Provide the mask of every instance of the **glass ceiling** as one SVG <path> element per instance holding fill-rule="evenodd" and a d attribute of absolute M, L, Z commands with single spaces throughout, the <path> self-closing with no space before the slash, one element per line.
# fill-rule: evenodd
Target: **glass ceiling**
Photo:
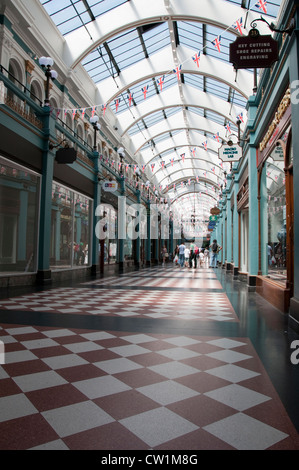
<path fill-rule="evenodd" d="M 103 107 L 107 106 L 115 115 L 120 136 L 130 136 L 130 149 L 125 149 L 144 172 L 143 179 L 159 189 L 159 193 L 179 208 L 181 212 L 195 210 L 196 214 L 209 213 L 209 209 L 217 204 L 221 187 L 225 183 L 226 173 L 230 173 L 230 164 L 221 162 L 218 156 L 218 149 L 231 133 L 237 134 L 237 117 L 241 115 L 241 131 L 246 122 L 246 102 L 253 90 L 253 71 L 245 70 L 235 71 L 229 61 L 229 45 L 241 33 L 247 35 L 252 20 L 262 16 L 270 23 L 276 20 L 282 0 L 214 0 L 212 13 L 208 0 L 153 0 L 145 7 L 145 0 L 39 0 L 65 39 L 73 58 L 68 65 L 73 68 L 80 62 L 98 87 L 101 103 L 90 103 L 90 108 L 97 104 L 97 114 L 104 120 Z M 258 29 L 264 34 L 272 34 L 266 24 L 259 22 Z M 242 17 L 242 25 L 240 30 L 234 27 Z"/>

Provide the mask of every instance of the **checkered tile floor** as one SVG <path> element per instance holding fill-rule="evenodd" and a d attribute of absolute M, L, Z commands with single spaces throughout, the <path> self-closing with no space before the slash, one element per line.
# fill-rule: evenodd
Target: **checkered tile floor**
<path fill-rule="evenodd" d="M 249 338 L 235 335 L 229 336 L 226 332 L 240 327 L 239 319 L 220 283 L 212 271 L 180 271 L 176 268 L 145 271 L 83 283 L 76 287 L 54 288 L 1 300 L 0 313 L 5 314 L 6 323 L 0 322 L 0 345 L 4 345 L 2 356 L 0 351 L 0 450 L 36 449 L 105 450 L 135 450 L 268 449 L 299 450 L 298 435 Z M 38 318 L 40 322 L 30 325 L 20 324 L 20 318 Z M 102 328 L 97 330 L 94 320 L 98 315 Z M 104 327 L 109 321 L 114 323 L 114 329 Z M 199 320 L 196 332 L 190 326 L 195 324 Z M 182 329 L 178 325 L 177 319 L 182 319 Z M 226 335 L 219 335 L 219 331 L 225 331 Z"/>
<path fill-rule="evenodd" d="M 1 390 L 0 397 L 0 449 L 119 449 L 124 450 L 145 449 L 298 449 L 297 436 L 249 340 L 245 338 L 232 339 L 227 338 L 167 335 L 67 329 L 1 324 L 0 336 L 6 347 L 6 363 L 0 369 Z"/>
<path fill-rule="evenodd" d="M 147 270 L 141 271 L 140 276 L 136 273 L 119 277 L 114 277 L 83 283 L 81 288 L 58 288 L 47 291 L 0 300 L 0 309 L 7 310 L 13 310 L 93 315 L 104 315 L 126 317 L 171 318 L 186 320 L 210 320 L 220 322 L 232 321 L 237 322 L 238 318 L 225 292 L 213 292 L 208 289 L 222 289 L 220 282 L 211 274 L 208 280 L 202 269 L 201 277 L 187 270 L 177 280 L 178 268 L 170 271 L 153 270 L 149 278 Z M 188 291 L 179 291 L 180 287 Z M 87 288 L 91 283 L 94 288 Z M 141 290 L 144 286 L 148 290 Z M 138 286 L 140 290 L 134 290 Z"/>

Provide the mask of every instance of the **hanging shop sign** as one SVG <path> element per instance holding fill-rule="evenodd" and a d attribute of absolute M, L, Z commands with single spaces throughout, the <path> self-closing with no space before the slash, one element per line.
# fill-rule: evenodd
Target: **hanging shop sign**
<path fill-rule="evenodd" d="M 273 39 L 271 35 L 260 35 L 256 29 L 252 29 L 247 37 L 238 37 L 234 42 L 230 44 L 230 61 L 236 69 L 266 68 L 270 68 L 272 64 L 278 60 L 278 42 Z"/>
<path fill-rule="evenodd" d="M 55 160 L 60 164 L 68 164 L 66 163 L 72 164 L 75 160 L 76 162 L 77 154 L 77 153 L 75 149 L 67 147 L 59 149 L 56 153 Z"/>
<path fill-rule="evenodd" d="M 218 153 L 219 158 L 224 162 L 230 162 L 239 161 L 242 156 L 242 149 L 238 144 L 234 144 L 232 145 L 223 145 L 219 148 Z"/>
<path fill-rule="evenodd" d="M 118 189 L 118 185 L 116 181 L 112 180 L 113 181 L 106 180 L 104 182 L 103 180 L 102 186 L 103 190 L 107 192 L 114 192 Z"/>
<path fill-rule="evenodd" d="M 212 215 L 209 217 L 209 221 L 212 222 L 216 222 L 218 218 L 217 215 Z"/>

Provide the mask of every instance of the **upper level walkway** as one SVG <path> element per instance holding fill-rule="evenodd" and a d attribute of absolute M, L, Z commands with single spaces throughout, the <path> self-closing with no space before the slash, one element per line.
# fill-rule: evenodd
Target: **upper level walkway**
<path fill-rule="evenodd" d="M 4 345 L 4 364 L 0 365 L 0 449 L 144 450 L 273 449 L 298 450 L 299 415 L 298 411 L 299 355 L 292 347 L 299 338 L 286 327 L 284 315 L 255 293 L 249 292 L 244 284 L 222 270 L 204 267 L 180 268 L 169 265 L 154 267 L 80 283 L 1 293 L 0 303 L 0 339 Z"/>

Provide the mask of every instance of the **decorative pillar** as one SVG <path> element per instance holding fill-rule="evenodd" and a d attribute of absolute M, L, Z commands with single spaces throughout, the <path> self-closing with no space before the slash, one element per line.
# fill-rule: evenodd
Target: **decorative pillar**
<path fill-rule="evenodd" d="M 248 170 L 249 192 L 249 230 L 248 237 L 250 241 L 250 244 L 248 252 L 248 287 L 254 289 L 256 284 L 256 277 L 258 273 L 259 237 L 258 200 L 258 179 L 256 154 L 257 150 L 254 144 L 255 137 L 253 132 L 250 135 L 248 154 Z M 255 119 L 257 107 L 256 108 L 255 96 L 251 96 L 248 101 L 247 107 L 248 109 L 248 128 Z"/>

